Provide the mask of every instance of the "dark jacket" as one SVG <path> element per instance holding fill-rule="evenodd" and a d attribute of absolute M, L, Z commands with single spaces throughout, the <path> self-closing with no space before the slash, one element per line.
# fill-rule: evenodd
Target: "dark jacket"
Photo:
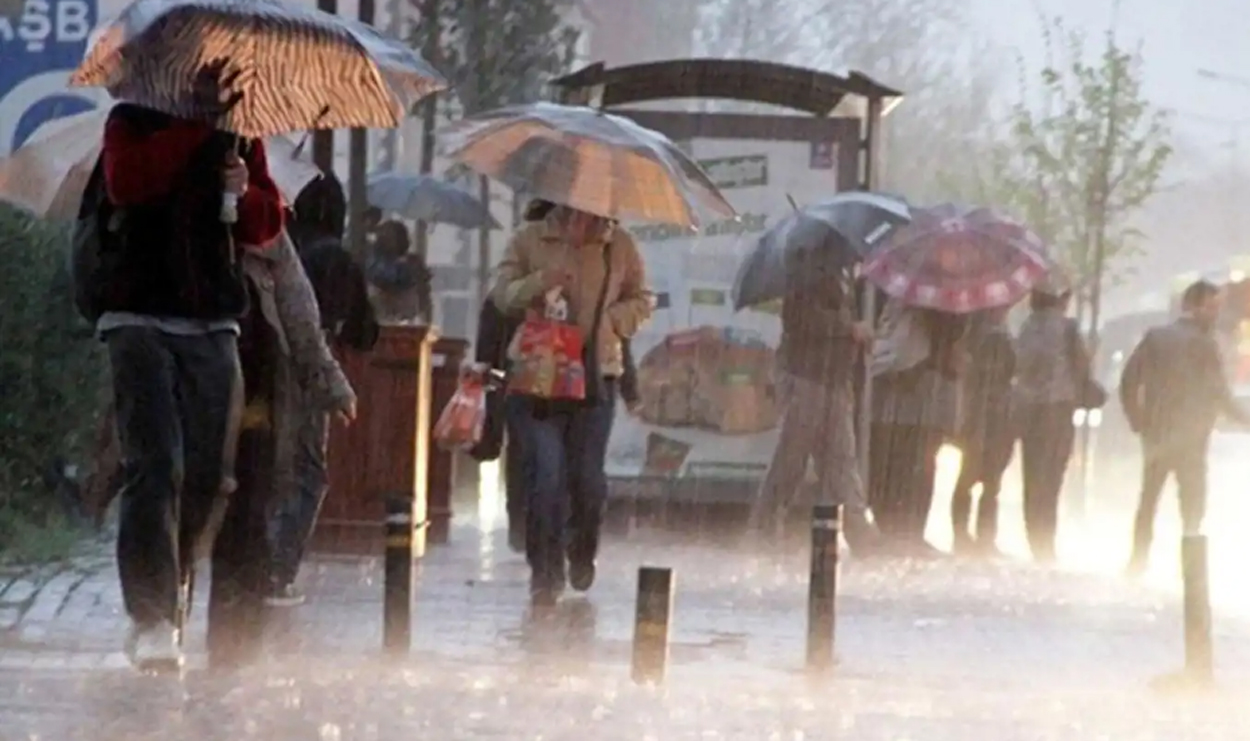
<path fill-rule="evenodd" d="M 153 111 L 122 103 L 113 109 L 107 121 L 96 188 L 102 185 L 107 198 L 100 199 L 97 216 L 102 226 L 99 263 L 100 310 L 207 320 L 241 317 L 248 303 L 237 243 L 265 246 L 274 242 L 284 225 L 279 194 L 268 172 L 263 142 L 245 141 L 240 152 L 250 172 L 249 188 L 238 204 L 238 222 L 232 226 L 221 223 L 222 163 L 237 138 L 196 123 L 181 121 Z"/>
<path fill-rule="evenodd" d="M 1122 372 L 1119 392 L 1122 405 L 1130 426 L 1148 442 L 1205 440 L 1210 434 L 1220 413 L 1245 422 L 1246 414 L 1236 402 L 1226 377 L 1219 345 L 1211 332 L 1190 318 L 1182 317 L 1172 323 L 1149 330 L 1130 356 Z"/>
<path fill-rule="evenodd" d="M 1005 325 L 978 324 L 972 328 L 967 337 L 968 367 L 963 379 L 963 405 L 961 438 L 973 442 L 989 437 L 1007 437 L 1012 435 L 1012 380 L 1015 373 L 1015 354 L 1013 338 Z"/>
<path fill-rule="evenodd" d="M 363 271 L 339 239 L 330 235 L 320 235 L 293 229 L 291 233 L 305 271 L 316 295 L 321 316 L 321 325 L 333 341 L 340 342 L 354 350 L 364 352 L 371 350 L 378 340 L 380 329 L 368 292 Z"/>
<path fill-rule="evenodd" d="M 789 287 L 782 303 L 782 336 L 778 354 L 779 364 L 787 374 L 825 385 L 854 374 L 859 352 L 850 332 L 857 315 L 855 290 L 848 277 L 839 270 L 823 270 L 817 265 L 809 265 L 811 272 L 795 267 L 788 279 Z"/>

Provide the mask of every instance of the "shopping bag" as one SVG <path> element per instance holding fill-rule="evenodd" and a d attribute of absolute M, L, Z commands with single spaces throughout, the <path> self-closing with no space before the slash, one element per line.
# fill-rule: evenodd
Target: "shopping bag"
<path fill-rule="evenodd" d="M 471 448 L 481 440 L 486 414 L 486 389 L 482 381 L 471 374 L 463 374 L 460 379 L 458 387 L 439 417 L 433 429 L 433 436 L 440 448 L 447 450 L 463 450 Z"/>
<path fill-rule="evenodd" d="M 580 329 L 567 321 L 567 304 L 557 296 L 547 296 L 547 305 L 543 312 L 531 311 L 514 336 L 509 348 L 508 393 L 550 400 L 584 400 L 586 395 L 586 371 L 583 359 L 584 341 Z"/>

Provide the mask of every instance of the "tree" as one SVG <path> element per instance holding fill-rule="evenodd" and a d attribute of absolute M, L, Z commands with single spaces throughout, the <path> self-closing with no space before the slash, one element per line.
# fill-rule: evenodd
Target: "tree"
<path fill-rule="evenodd" d="M 468 115 L 499 106 L 540 100 L 548 80 L 569 70 L 574 61 L 579 34 L 571 19 L 575 4 L 573 0 L 417 0 L 421 18 L 413 27 L 409 40 L 416 48 L 433 52 L 438 68 L 451 80 L 452 88 L 443 98 L 457 102 L 460 114 Z"/>
<path fill-rule="evenodd" d="M 1046 21 L 1045 30 L 1049 62 L 1039 75 L 1040 85 L 1032 100 L 1022 82 L 1022 99 L 1013 107 L 1008 134 L 994 158 L 1000 169 L 995 175 L 1000 204 L 1014 211 L 1056 249 L 1058 258 L 1076 279 L 1079 315 L 1088 307 L 1095 333 L 1104 284 L 1122 279 L 1131 268 L 1129 259 L 1140 253 L 1142 234 L 1134 225 L 1134 216 L 1157 193 L 1163 171 L 1172 153 L 1168 114 L 1148 102 L 1141 88 L 1141 47 L 1128 50 L 1120 46 L 1109 30 L 1103 52 L 1093 61 L 1087 61 L 1085 34 L 1066 28 L 1058 18 Z"/>
<path fill-rule="evenodd" d="M 40 221 L 29 214 L 0 203 L 0 258 L 8 268 L 0 274 L 0 336 L 5 340 L 0 359 L 0 564 L 8 557 L 52 554 L 39 544 L 65 546 L 67 502 L 57 496 L 60 487 L 50 474 L 67 464 L 82 464 L 103 405 L 108 377 L 102 346 L 76 316 L 66 261 L 69 234 L 63 227 Z"/>

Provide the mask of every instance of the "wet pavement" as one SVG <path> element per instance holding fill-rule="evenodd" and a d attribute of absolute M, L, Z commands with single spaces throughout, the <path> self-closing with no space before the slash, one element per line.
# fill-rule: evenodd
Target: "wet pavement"
<path fill-rule="evenodd" d="M 305 570 L 309 603 L 270 620 L 267 656 L 257 667 L 231 674 L 209 674 L 202 666 L 203 606 L 190 630 L 191 668 L 184 681 L 137 676 L 117 652 L 125 626 L 112 563 L 104 559 L 32 580 L 0 576 L 0 615 L 22 613 L 0 629 L 0 740 L 255 739 L 334 741 L 413 738 L 468 739 L 1050 739 L 1250 738 L 1241 701 L 1250 689 L 1250 625 L 1239 615 L 1216 614 L 1219 690 L 1202 698 L 1162 696 L 1148 688 L 1152 677 L 1179 667 L 1182 658 L 1180 613 L 1174 595 L 1104 577 L 1038 568 L 1015 562 L 848 562 L 842 571 L 837 632 L 839 666 L 831 677 L 816 680 L 802 672 L 806 590 L 804 553 L 756 557 L 737 548 L 703 545 L 645 532 L 606 545 L 598 582 L 587 598 L 569 597 L 552 616 L 535 617 L 526 609 L 527 571 L 489 518 L 456 528 L 450 545 L 433 548 L 420 565 L 413 624 L 414 652 L 405 661 L 382 661 L 381 654 L 381 569 L 378 560 L 314 559 Z M 643 564 L 674 567 L 677 586 L 669 679 L 659 688 L 636 687 L 628 680 L 636 569 Z"/>

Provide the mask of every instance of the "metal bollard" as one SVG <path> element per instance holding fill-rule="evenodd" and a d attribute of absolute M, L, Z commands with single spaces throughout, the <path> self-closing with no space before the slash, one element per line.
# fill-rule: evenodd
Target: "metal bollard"
<path fill-rule="evenodd" d="M 1185 672 L 1189 680 L 1196 684 L 1207 684 L 1213 682 L 1213 655 L 1212 620 L 1209 589 L 1208 566 L 1208 543 L 1206 535 L 1184 535 L 1181 546 L 1183 585 L 1183 612 L 1185 639 Z"/>
<path fill-rule="evenodd" d="M 411 618 L 413 595 L 414 524 L 413 519 L 413 500 L 409 497 L 396 497 L 387 500 L 385 528 L 385 540 L 383 613 L 383 648 L 386 653 L 397 656 L 406 656 L 411 650 Z"/>
<path fill-rule="evenodd" d="M 806 663 L 807 670 L 814 672 L 825 672 L 831 669 L 835 662 L 834 656 L 839 539 L 841 518 L 841 508 L 836 505 L 815 505 L 812 512 L 811 553 L 809 572 L 809 585 Z"/>
<path fill-rule="evenodd" d="M 640 684 L 658 684 L 664 680 L 669 652 L 669 639 L 674 588 L 673 572 L 671 568 L 649 567 L 639 567 L 631 675 L 634 682 Z"/>

